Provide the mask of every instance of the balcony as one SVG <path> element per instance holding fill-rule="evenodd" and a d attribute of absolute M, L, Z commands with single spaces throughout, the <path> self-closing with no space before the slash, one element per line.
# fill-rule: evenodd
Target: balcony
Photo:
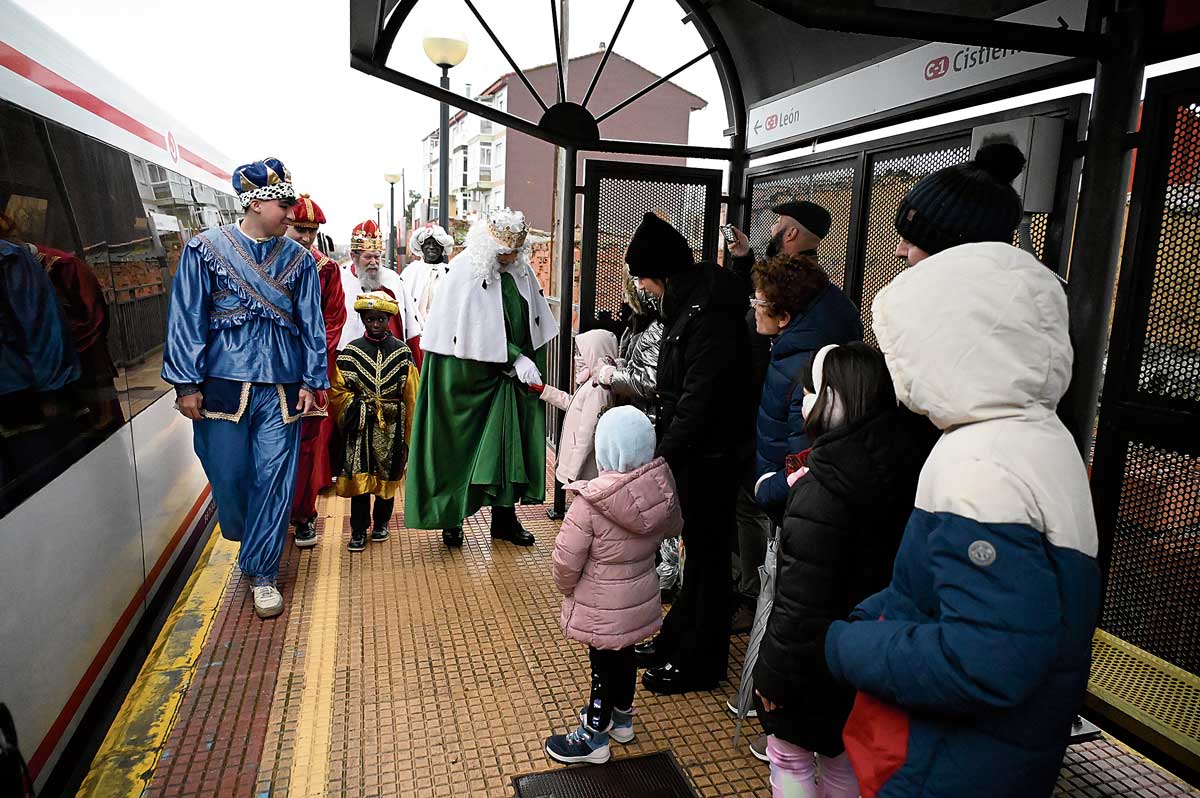
<path fill-rule="evenodd" d="M 489 191 L 492 187 L 492 174 L 491 167 L 483 166 L 469 172 L 462 188 L 469 191 Z"/>

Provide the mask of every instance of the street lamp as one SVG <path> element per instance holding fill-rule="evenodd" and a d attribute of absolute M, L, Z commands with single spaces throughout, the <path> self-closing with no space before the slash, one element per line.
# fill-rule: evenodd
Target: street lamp
<path fill-rule="evenodd" d="M 465 36 L 457 32 L 441 31 L 423 38 L 423 49 L 430 61 L 441 68 L 442 72 L 440 83 L 442 89 L 449 90 L 448 70 L 462 62 L 467 53 L 468 45 Z M 449 106 L 443 101 L 440 105 L 439 145 L 439 223 L 445 230 L 449 231 L 448 212 L 449 178 Z"/>
<path fill-rule="evenodd" d="M 390 189 L 389 223 L 388 244 L 388 259 L 390 267 L 394 270 L 398 271 L 396 259 L 396 243 L 395 239 L 396 231 L 394 199 L 394 191 L 395 183 L 401 179 L 400 175 L 392 173 L 386 173 L 383 178 L 389 183 Z"/>
<path fill-rule="evenodd" d="M 377 227 L 382 227 L 381 220 L 381 210 L 383 206 L 382 202 L 373 203 L 377 213 Z"/>

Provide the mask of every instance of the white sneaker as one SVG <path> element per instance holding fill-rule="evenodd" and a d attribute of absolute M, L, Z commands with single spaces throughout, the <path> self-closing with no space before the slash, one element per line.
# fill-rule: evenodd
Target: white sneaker
<path fill-rule="evenodd" d="M 268 584 L 254 586 L 252 590 L 256 615 L 263 619 L 279 616 L 283 611 L 284 607 L 282 596 L 276 586 Z"/>
<path fill-rule="evenodd" d="M 738 707 L 734 704 L 733 699 L 729 699 L 726 703 L 727 710 L 736 717 L 738 714 Z M 748 710 L 746 717 L 749 718 L 757 718 L 758 714 L 757 710 L 751 706 Z"/>

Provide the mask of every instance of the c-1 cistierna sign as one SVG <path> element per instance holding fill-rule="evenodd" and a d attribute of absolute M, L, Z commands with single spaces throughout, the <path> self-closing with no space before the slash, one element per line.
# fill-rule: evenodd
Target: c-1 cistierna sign
<path fill-rule="evenodd" d="M 915 103 L 1069 60 L 1065 57 L 1000 48 L 931 43 L 820 83 L 796 89 L 751 108 L 748 117 L 747 146 L 752 149 L 814 133 L 886 111 L 900 109 Z M 1036 5 L 1001 18 L 1006 21 L 1058 27 L 1063 21 L 1071 30 L 1083 30 L 1086 18 L 1087 0 L 1047 0 Z"/>

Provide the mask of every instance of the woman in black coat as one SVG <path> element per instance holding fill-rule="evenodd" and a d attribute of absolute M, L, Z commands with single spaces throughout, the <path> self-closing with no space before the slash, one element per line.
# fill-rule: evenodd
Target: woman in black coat
<path fill-rule="evenodd" d="M 823 757 L 821 791 L 811 795 L 859 795 L 842 742 L 842 731 L 855 697 L 852 689 L 834 681 L 825 664 L 824 637 L 832 621 L 845 618 L 861 600 L 888 585 L 897 548 L 913 506 L 919 472 L 939 433 L 928 421 L 898 406 L 882 354 L 864 343 L 820 349 L 812 364 L 814 393 L 805 398 L 808 432 L 815 445 L 798 459 L 805 461 L 789 497 L 779 544 L 775 598 L 753 674 L 772 767 L 772 783 L 778 796 L 789 779 L 814 789 L 813 753 Z"/>
<path fill-rule="evenodd" d="M 664 326 L 657 366 L 657 454 L 665 458 L 674 475 L 684 525 L 682 537 L 686 555 L 682 587 L 657 637 L 637 647 L 639 661 L 648 668 L 643 677 L 644 688 L 659 695 L 714 689 L 726 675 L 728 661 L 731 547 L 736 523 L 735 509 L 739 450 L 750 441 L 754 397 L 749 388 L 749 347 L 744 318 L 748 300 L 736 276 L 710 262 L 695 263 L 689 242 L 667 222 L 648 212 L 629 243 L 625 261 L 640 287 L 661 298 L 661 315 Z"/>

